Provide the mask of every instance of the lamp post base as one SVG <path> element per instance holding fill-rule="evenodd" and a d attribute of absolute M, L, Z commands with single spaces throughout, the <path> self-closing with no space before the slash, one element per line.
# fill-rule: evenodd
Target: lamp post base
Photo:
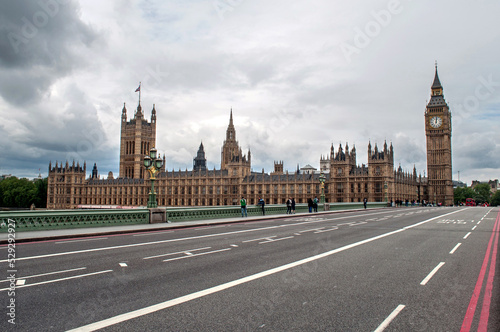
<path fill-rule="evenodd" d="M 156 195 L 152 193 L 149 194 L 149 199 L 147 205 L 148 208 L 157 208 Z"/>

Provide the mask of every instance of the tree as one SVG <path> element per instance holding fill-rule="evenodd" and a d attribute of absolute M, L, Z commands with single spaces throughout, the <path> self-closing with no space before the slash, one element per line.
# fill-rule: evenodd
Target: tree
<path fill-rule="evenodd" d="M 475 199 L 477 203 L 481 203 L 490 202 L 491 194 L 491 189 L 489 184 L 485 183 L 482 183 L 477 185 L 473 188 L 476 194 Z"/>
<path fill-rule="evenodd" d="M 465 203 L 466 199 L 469 198 L 474 198 L 476 197 L 476 193 L 472 188 L 468 187 L 458 187 L 454 189 L 454 200 L 456 205 L 458 205 L 461 203 Z"/>
<path fill-rule="evenodd" d="M 47 195 L 47 179 L 41 179 L 33 182 L 25 178 L 19 179 L 15 177 L 11 177 L 0 181 L 0 206 L 5 207 L 28 208 L 34 203 L 36 207 L 46 207 Z"/>
<path fill-rule="evenodd" d="M 47 205 L 47 196 L 48 184 L 48 180 L 49 179 L 45 178 L 43 179 L 39 179 L 35 181 L 36 195 L 34 203 L 36 207 L 41 208 L 45 208 Z"/>
<path fill-rule="evenodd" d="M 491 205 L 494 206 L 499 206 L 500 204 L 500 191 L 497 191 L 492 197 L 491 201 Z"/>

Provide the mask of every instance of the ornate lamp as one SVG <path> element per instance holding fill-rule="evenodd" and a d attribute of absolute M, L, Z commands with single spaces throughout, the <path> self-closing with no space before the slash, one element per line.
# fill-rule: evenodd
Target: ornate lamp
<path fill-rule="evenodd" d="M 320 202 L 325 204 L 324 182 L 325 184 L 326 178 L 326 177 L 322 171 L 321 172 L 319 176 L 319 180 L 321 185 L 321 191 Z"/>
<path fill-rule="evenodd" d="M 149 156 L 144 156 L 144 165 L 150 175 L 151 185 L 151 190 L 149 193 L 149 199 L 147 205 L 148 208 L 157 208 L 156 194 L 154 188 L 154 182 L 156 179 L 156 175 L 160 170 L 163 164 L 163 162 L 159 155 L 157 158 L 157 151 L 154 147 L 149 150 Z"/>

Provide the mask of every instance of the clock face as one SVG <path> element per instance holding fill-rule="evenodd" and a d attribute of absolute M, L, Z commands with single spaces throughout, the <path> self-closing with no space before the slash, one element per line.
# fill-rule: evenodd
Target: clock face
<path fill-rule="evenodd" d="M 442 119 L 441 117 L 435 116 L 430 119 L 430 125 L 434 128 L 439 128 L 442 124 Z"/>

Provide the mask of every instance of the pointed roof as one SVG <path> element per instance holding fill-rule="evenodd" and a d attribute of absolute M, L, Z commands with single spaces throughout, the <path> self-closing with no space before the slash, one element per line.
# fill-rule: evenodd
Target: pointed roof
<path fill-rule="evenodd" d="M 431 98 L 426 106 L 431 107 L 438 107 L 447 106 L 446 102 L 443 95 L 443 88 L 440 82 L 437 69 L 437 62 L 435 65 L 435 76 L 432 87 L 431 88 L 432 93 L 431 94 Z"/>
<path fill-rule="evenodd" d="M 437 67 L 437 63 L 436 61 L 435 68 L 435 77 L 431 88 L 433 89 L 436 88 L 442 88 L 442 86 L 439 79 L 438 74 Z"/>

